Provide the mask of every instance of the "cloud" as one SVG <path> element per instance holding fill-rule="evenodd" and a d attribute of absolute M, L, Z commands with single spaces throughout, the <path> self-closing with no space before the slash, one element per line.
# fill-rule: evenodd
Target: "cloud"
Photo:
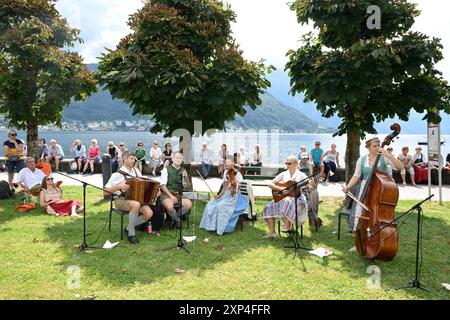
<path fill-rule="evenodd" d="M 301 35 L 313 29 L 311 25 L 302 26 L 297 23 L 295 13 L 290 10 L 288 4 L 289 0 L 227 0 L 237 15 L 237 21 L 233 26 L 234 36 L 243 50 L 246 58 L 257 61 L 263 58 L 268 63 L 283 68 L 286 62 L 286 52 L 290 49 L 297 49 L 300 45 Z M 56 5 L 63 16 L 67 18 L 71 25 L 81 30 L 81 35 L 85 43 L 75 47 L 80 52 L 88 63 L 94 63 L 104 50 L 105 47 L 114 49 L 121 38 L 130 32 L 127 23 L 129 15 L 134 13 L 143 5 L 141 0 L 60 0 Z M 423 32 L 428 35 L 441 38 L 444 46 L 445 61 L 438 64 L 438 68 L 443 71 L 446 78 L 450 80 L 450 36 L 448 32 L 450 28 L 450 20 L 448 16 L 450 9 L 450 1 L 436 0 L 416 0 L 422 13 L 417 19 L 414 30 Z"/>
<path fill-rule="evenodd" d="M 71 26 L 81 30 L 81 37 L 85 40 L 83 44 L 76 45 L 75 49 L 84 57 L 86 63 L 95 63 L 105 47 L 114 49 L 122 37 L 126 36 L 130 31 L 127 23 L 129 15 L 133 14 L 143 5 L 141 0 L 80 0 L 76 1 L 70 0 L 61 0 L 57 3 L 57 7 L 63 17 L 67 18 Z"/>

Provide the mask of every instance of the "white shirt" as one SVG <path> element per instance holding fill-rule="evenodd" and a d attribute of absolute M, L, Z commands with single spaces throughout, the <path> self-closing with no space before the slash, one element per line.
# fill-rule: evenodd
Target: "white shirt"
<path fill-rule="evenodd" d="M 42 183 L 42 181 L 45 176 L 45 175 L 41 170 L 36 168 L 34 172 L 32 171 L 31 171 L 28 167 L 21 170 L 14 180 L 13 183 L 24 183 L 27 188 L 30 189 L 34 186 Z"/>
<path fill-rule="evenodd" d="M 246 153 L 239 153 L 239 164 L 246 164 L 244 163 L 248 160 L 247 157 Z"/>
<path fill-rule="evenodd" d="M 114 172 L 111 176 L 108 182 L 105 186 L 105 189 L 109 189 L 113 187 L 126 181 L 129 177 L 125 177 L 125 175 L 118 172 Z M 124 172 L 134 177 L 142 177 L 142 175 L 138 169 L 136 168 L 129 169 L 125 166 L 123 166 L 118 170 Z M 114 194 L 119 195 L 122 193 L 118 191 Z"/>
<path fill-rule="evenodd" d="M 153 148 L 153 146 L 150 150 L 150 159 L 156 158 L 157 160 L 162 158 L 162 152 L 160 148 L 159 147 L 157 148 Z"/>
<path fill-rule="evenodd" d="M 258 155 L 256 152 L 253 155 L 253 162 L 259 163 L 262 162 L 262 155 L 261 151 Z"/>
<path fill-rule="evenodd" d="M 286 183 L 293 179 L 297 182 L 301 181 L 307 178 L 307 175 L 304 173 L 298 170 L 297 169 L 292 177 L 289 171 L 290 170 L 288 170 L 281 173 L 275 177 L 274 181 L 280 183 Z"/>
<path fill-rule="evenodd" d="M 235 180 L 239 183 L 243 181 L 243 177 L 241 173 L 238 171 L 235 178 L 237 179 Z M 224 173 L 223 178 L 223 182 L 227 181 L 229 182 L 226 178 L 228 170 L 227 169 Z"/>
<path fill-rule="evenodd" d="M 204 162 L 204 163 L 208 164 L 212 164 L 212 151 L 207 148 L 205 149 L 202 148 L 201 152 L 200 153 L 200 163 Z"/>

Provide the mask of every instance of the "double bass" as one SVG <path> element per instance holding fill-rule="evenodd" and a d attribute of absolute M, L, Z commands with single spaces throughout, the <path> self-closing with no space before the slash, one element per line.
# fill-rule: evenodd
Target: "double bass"
<path fill-rule="evenodd" d="M 355 238 L 355 244 L 359 255 L 364 256 L 371 260 L 378 259 L 378 260 L 389 261 L 395 257 L 398 249 L 398 238 L 397 225 L 393 223 L 396 208 L 399 196 L 399 192 L 398 187 L 391 177 L 384 172 L 378 170 L 378 166 L 381 154 L 378 154 L 360 197 L 359 201 L 365 205 L 358 223 Z M 392 133 L 386 137 L 381 146 L 383 148 L 391 144 L 392 140 L 400 134 L 401 128 L 397 123 L 391 126 Z"/>

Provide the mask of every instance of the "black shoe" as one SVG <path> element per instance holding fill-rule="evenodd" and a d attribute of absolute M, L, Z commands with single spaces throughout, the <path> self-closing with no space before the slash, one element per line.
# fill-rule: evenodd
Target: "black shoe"
<path fill-rule="evenodd" d="M 135 236 L 129 236 L 128 231 L 125 227 L 124 232 L 126 233 L 128 240 L 131 244 L 138 244 L 139 242 L 138 238 Z"/>
<path fill-rule="evenodd" d="M 139 242 L 138 238 L 135 236 L 129 236 L 128 239 L 131 244 L 138 244 Z"/>

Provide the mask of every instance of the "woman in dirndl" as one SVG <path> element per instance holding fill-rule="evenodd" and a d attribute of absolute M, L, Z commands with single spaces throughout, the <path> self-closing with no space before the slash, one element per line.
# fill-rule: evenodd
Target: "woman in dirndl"
<path fill-rule="evenodd" d="M 62 200 L 62 190 L 54 184 L 54 178 L 50 175 L 48 175 L 42 179 L 42 190 L 40 194 L 40 205 L 46 214 L 60 216 L 70 216 L 76 218 L 82 217 L 78 214 L 83 211 L 83 206 L 76 200 Z"/>
<path fill-rule="evenodd" d="M 395 158 L 393 154 L 380 147 L 381 143 L 377 137 L 374 137 L 366 140 L 365 146 L 368 150 L 368 155 L 360 157 L 357 161 L 354 175 L 349 182 L 346 187 L 343 188 L 344 194 L 353 189 L 351 188 L 361 182 L 359 192 L 358 199 L 360 199 L 364 190 L 364 187 L 372 169 L 374 163 L 378 155 L 381 155 L 378 165 L 378 170 L 387 173 L 388 166 L 395 168 L 400 171 L 404 169 L 403 163 L 399 160 Z M 360 205 L 356 205 L 354 211 L 353 215 L 349 220 L 350 226 L 353 231 L 356 231 L 363 209 Z"/>
<path fill-rule="evenodd" d="M 263 237 L 268 238 L 276 238 L 277 234 L 275 230 L 275 219 L 284 220 L 284 225 L 281 230 L 286 233 L 292 229 L 292 223 L 295 223 L 296 212 L 295 203 L 295 197 L 287 197 L 278 202 L 273 201 L 267 204 L 266 205 L 263 211 L 263 217 L 267 222 L 269 229 L 269 233 Z M 286 189 L 277 185 L 278 183 L 284 184 L 290 181 L 294 181 L 298 182 L 308 178 L 306 175 L 298 169 L 298 160 L 296 156 L 292 155 L 287 158 L 285 163 L 287 170 L 279 174 L 268 186 L 274 191 L 280 191 Z M 301 225 L 307 220 L 307 202 L 305 197 L 302 193 L 297 199 L 297 220 L 299 225 Z"/>
<path fill-rule="evenodd" d="M 243 176 L 239 171 L 235 169 L 235 164 L 232 158 L 228 158 L 225 163 L 226 169 L 224 173 L 222 189 L 206 206 L 201 220 L 200 227 L 208 231 L 216 231 L 217 234 L 229 233 L 234 231 L 236 225 L 239 217 L 249 205 L 248 197 L 243 196 L 239 190 L 240 184 L 243 180 Z"/>

